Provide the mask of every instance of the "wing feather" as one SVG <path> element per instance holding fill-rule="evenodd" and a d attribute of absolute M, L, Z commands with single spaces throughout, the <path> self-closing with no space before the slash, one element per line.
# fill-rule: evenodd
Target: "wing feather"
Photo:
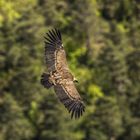
<path fill-rule="evenodd" d="M 63 47 L 62 46 L 62 41 L 60 31 L 56 29 L 52 30 L 51 30 L 47 33 L 45 34 L 48 35 L 44 37 L 45 39 L 45 60 L 48 70 L 48 72 L 54 71 L 57 69 L 56 62 L 57 64 L 56 60 L 57 61 L 56 59 L 57 53 L 61 51 Z"/>
<path fill-rule="evenodd" d="M 74 118 L 79 118 L 82 114 L 83 112 L 85 107 L 83 102 L 78 92 L 75 87 L 74 83 L 71 81 L 67 81 L 67 83 L 63 85 L 58 85 L 54 86 L 55 91 L 59 99 L 64 105 L 67 109 L 71 115 L 71 118 L 76 117 Z"/>

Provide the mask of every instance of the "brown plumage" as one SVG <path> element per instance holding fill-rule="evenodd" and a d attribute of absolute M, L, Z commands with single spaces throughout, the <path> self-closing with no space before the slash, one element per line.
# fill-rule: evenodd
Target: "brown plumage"
<path fill-rule="evenodd" d="M 59 30 L 55 29 L 53 30 L 52 30 L 47 33 L 47 37 L 45 37 L 45 59 L 48 70 L 48 73 L 44 73 L 42 74 L 41 83 L 44 87 L 49 88 L 53 86 L 56 93 L 59 99 L 64 105 L 71 114 L 71 118 L 76 117 L 74 118 L 79 118 L 85 110 L 85 107 L 83 102 L 75 86 L 74 81 L 75 81 L 74 77 L 70 72 L 67 63 L 65 51 L 63 47 L 61 35 Z"/>

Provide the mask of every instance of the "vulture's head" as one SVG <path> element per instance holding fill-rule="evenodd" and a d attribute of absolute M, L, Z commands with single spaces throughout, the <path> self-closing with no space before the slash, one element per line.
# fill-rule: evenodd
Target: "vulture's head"
<path fill-rule="evenodd" d="M 73 82 L 78 83 L 79 83 L 77 79 L 74 77 L 73 80 Z"/>

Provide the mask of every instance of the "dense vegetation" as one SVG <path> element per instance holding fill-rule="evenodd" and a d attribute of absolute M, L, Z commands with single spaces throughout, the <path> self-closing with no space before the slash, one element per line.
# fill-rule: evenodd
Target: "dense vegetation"
<path fill-rule="evenodd" d="M 140 4 L 139 0 L 62 0 L 4 0 L 0 0 L 0 140 L 140 140 L 140 19 Z M 64 45 L 67 53 L 67 57 L 72 73 L 76 76 L 79 81 L 77 87 L 87 106 L 85 114 L 78 120 L 71 120 L 70 116 L 62 104 L 58 100 L 55 95 L 53 89 L 49 90 L 44 89 L 40 84 L 40 74 L 45 70 L 44 55 L 44 41 L 43 37 L 48 30 L 55 27 L 62 31 Z"/>

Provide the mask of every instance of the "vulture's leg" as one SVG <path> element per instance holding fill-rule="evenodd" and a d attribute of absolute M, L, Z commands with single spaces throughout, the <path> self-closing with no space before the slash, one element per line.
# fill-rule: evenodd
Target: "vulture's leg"
<path fill-rule="evenodd" d="M 57 72 L 54 73 L 55 82 L 56 84 L 60 84 L 60 81 L 62 81 L 62 76 Z"/>
<path fill-rule="evenodd" d="M 54 84 L 52 85 L 56 85 L 55 77 L 53 72 L 51 70 L 49 80 L 50 81 Z"/>

